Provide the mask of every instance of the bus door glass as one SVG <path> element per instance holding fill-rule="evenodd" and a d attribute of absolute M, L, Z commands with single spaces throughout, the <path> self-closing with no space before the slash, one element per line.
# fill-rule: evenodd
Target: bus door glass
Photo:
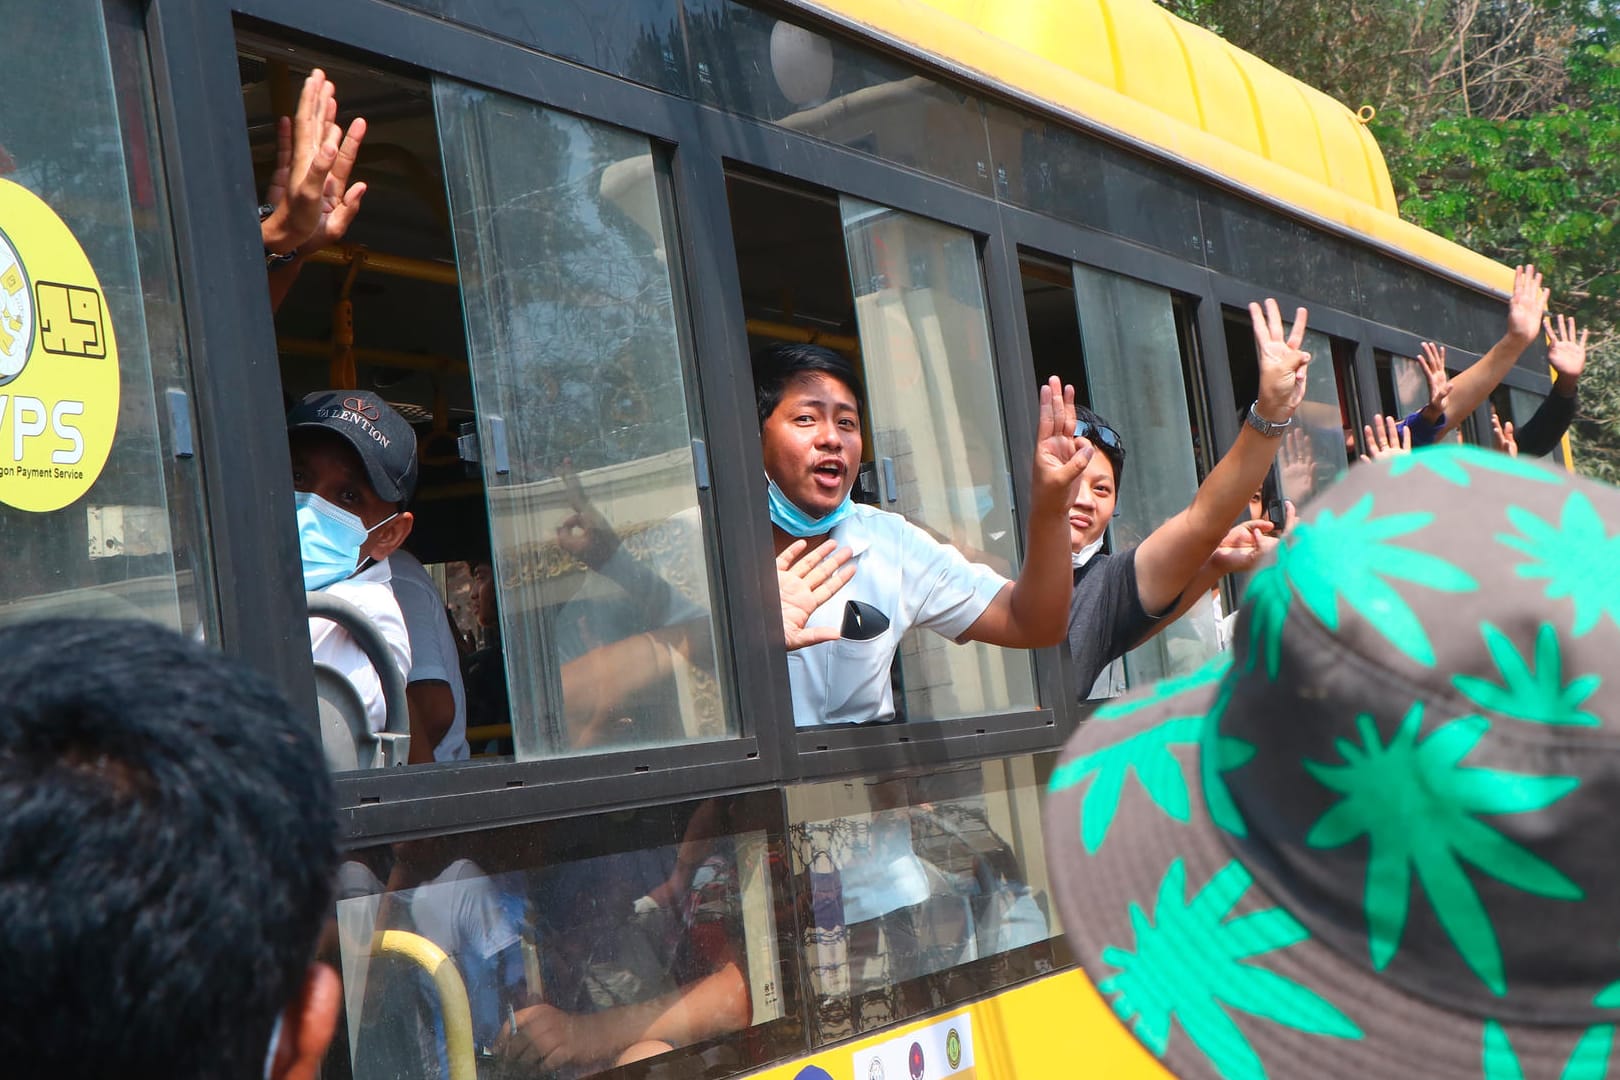
<path fill-rule="evenodd" d="M 514 743 L 519 759 L 728 737 L 736 731 L 717 669 L 716 632 L 710 618 L 712 577 L 693 449 L 694 431 L 672 275 L 676 275 L 653 145 L 641 135 L 440 78 L 434 87 L 466 321 Z"/>
<path fill-rule="evenodd" d="M 1122 552 L 1143 541 L 1154 529 L 1190 504 L 1199 484 L 1174 298 L 1166 289 L 1076 263 L 1073 278 L 1092 408 L 1120 431 L 1129 455 L 1108 537 L 1109 551 Z M 1202 598 L 1188 614 L 1124 658 L 1126 682 L 1130 685 L 1194 670 L 1216 651 L 1215 622 L 1211 601 Z M 1124 689 L 1117 668 L 1104 669 L 1088 697 L 1112 696 Z"/>
<path fill-rule="evenodd" d="M 70 0 L 56 5 L 8 5 L 6 34 L 15 43 L 50 41 L 50 48 L 14 46 L 0 70 L 7 120 L 0 134 L 0 544 L 6 564 L 0 579 L 0 621 L 58 615 L 149 619 L 188 632 L 214 636 L 212 591 L 195 462 L 159 419 L 160 407 L 189 424 L 187 353 L 141 15 L 133 4 Z M 153 349 L 161 349 L 162 371 L 154 371 Z M 174 393 L 160 401 L 155 380 Z"/>
<path fill-rule="evenodd" d="M 985 293 L 975 241 L 968 232 L 845 196 L 840 203 L 867 393 L 880 504 L 1006 576 L 1016 576 L 1020 559 L 999 393 L 993 367 Z M 1036 704 L 1030 655 L 973 642 L 960 647 L 932 633 L 912 632 L 901 644 L 899 654 L 904 700 L 897 694 L 896 708 L 911 719 L 938 719 L 1003 712 Z"/>

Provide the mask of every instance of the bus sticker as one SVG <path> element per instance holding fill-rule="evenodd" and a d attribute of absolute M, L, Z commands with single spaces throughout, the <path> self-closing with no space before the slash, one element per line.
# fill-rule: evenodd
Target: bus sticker
<path fill-rule="evenodd" d="M 14 182 L 0 179 L 0 503 L 23 511 L 48 512 L 64 508 L 84 495 L 99 477 L 109 455 L 118 420 L 120 381 L 116 344 L 103 290 L 82 248 L 61 218 L 43 200 Z"/>

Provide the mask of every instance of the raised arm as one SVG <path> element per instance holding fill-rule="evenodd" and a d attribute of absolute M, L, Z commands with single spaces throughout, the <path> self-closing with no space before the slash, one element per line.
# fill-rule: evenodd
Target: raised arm
<path fill-rule="evenodd" d="M 1574 319 L 1558 315 L 1555 326 L 1552 319 L 1544 319 L 1544 328 L 1551 343 L 1548 358 L 1556 373 L 1552 391 L 1531 418 L 1518 426 L 1517 441 L 1519 450 L 1527 456 L 1537 457 L 1552 452 L 1574 419 L 1579 378 L 1584 371 L 1588 330 L 1578 331 Z"/>
<path fill-rule="evenodd" d="M 1451 395 L 1447 404 L 1445 425 L 1436 435 L 1437 440 L 1453 429 L 1480 406 L 1513 366 L 1541 329 L 1548 298 L 1548 290 L 1543 287 L 1541 274 L 1529 265 L 1515 268 L 1514 288 L 1509 305 L 1507 328 L 1502 338 L 1477 362 L 1452 379 Z"/>
<path fill-rule="evenodd" d="M 1236 441 L 1200 486 L 1191 504 L 1158 528 L 1138 546 L 1134 561 L 1141 607 L 1150 614 L 1161 614 L 1180 597 L 1228 533 L 1234 519 L 1246 509 L 1250 496 L 1263 481 L 1279 445 L 1278 437 L 1263 435 L 1255 426 L 1245 423 Z M 1286 334 L 1276 301 L 1269 298 L 1264 305 L 1249 304 L 1259 360 L 1259 397 L 1252 408 L 1261 420 L 1271 424 L 1288 424 L 1304 397 L 1310 355 L 1301 349 L 1308 315 L 1303 307 L 1297 310 L 1292 328 Z"/>
<path fill-rule="evenodd" d="M 1003 590 L 963 635 L 963 639 L 1011 647 L 1034 648 L 1055 645 L 1065 638 L 1072 585 L 1068 512 L 1075 487 L 1094 451 L 1088 440 L 1075 438 L 1074 389 L 1053 376 L 1041 390 L 1038 435 L 1032 466 L 1032 501 L 1027 532 L 1028 542 L 1023 566 L 1017 580 Z"/>

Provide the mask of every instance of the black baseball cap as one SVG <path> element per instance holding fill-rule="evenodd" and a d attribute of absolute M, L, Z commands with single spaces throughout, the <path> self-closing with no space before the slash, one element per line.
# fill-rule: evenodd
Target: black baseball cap
<path fill-rule="evenodd" d="M 317 428 L 331 431 L 343 437 L 358 453 L 375 493 L 385 501 L 405 504 L 414 493 L 418 475 L 415 432 L 402 415 L 376 394 L 361 390 L 325 390 L 309 394 L 293 407 L 287 418 L 288 431 Z"/>

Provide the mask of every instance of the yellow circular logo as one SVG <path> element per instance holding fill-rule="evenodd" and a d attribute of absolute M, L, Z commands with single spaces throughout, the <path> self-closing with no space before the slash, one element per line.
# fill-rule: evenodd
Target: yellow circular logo
<path fill-rule="evenodd" d="M 116 345 L 104 293 L 84 252 L 64 222 L 36 195 L 15 183 L 0 179 L 0 503 L 26 511 L 42 512 L 60 509 L 80 498 L 97 479 L 109 455 L 118 420 L 120 380 Z"/>

